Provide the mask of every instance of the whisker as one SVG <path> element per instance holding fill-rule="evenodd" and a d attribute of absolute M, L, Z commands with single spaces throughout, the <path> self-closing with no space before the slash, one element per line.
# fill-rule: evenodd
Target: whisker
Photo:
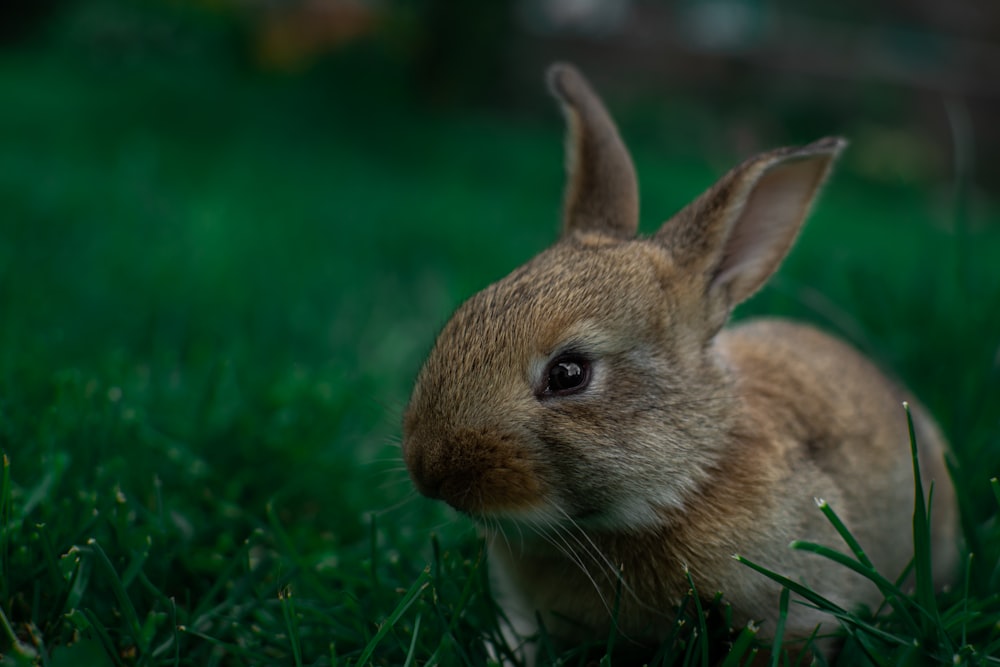
<path fill-rule="evenodd" d="M 441 521 L 429 527 L 430 532 L 439 533 L 452 530 L 456 522 L 452 519 L 446 518 Z M 460 522 L 464 525 L 465 525 L 465 522 Z"/>
<path fill-rule="evenodd" d="M 392 415 L 395 417 L 399 417 L 402 413 L 404 409 L 404 405 L 397 400 L 390 401 L 376 396 L 370 395 L 366 397 L 370 404 L 374 404 L 381 408 L 384 412 Z"/>
<path fill-rule="evenodd" d="M 397 511 L 407 505 L 412 504 L 415 500 L 419 499 L 419 494 L 417 494 L 415 490 L 410 490 L 412 491 L 404 496 L 404 497 L 390 505 L 374 511 L 374 513 L 380 516 L 386 514 Z"/>
<path fill-rule="evenodd" d="M 612 609 L 598 583 L 591 573 L 582 559 L 573 549 L 563 533 L 559 531 L 559 524 L 554 524 L 556 532 L 550 533 L 532 522 L 529 525 L 540 537 L 546 541 L 578 568 L 592 585 L 599 599 L 609 614 L 613 615 Z"/>
<path fill-rule="evenodd" d="M 371 458 L 358 462 L 363 465 L 382 464 L 397 464 L 405 467 L 405 463 L 401 457 L 397 456 L 391 456 L 393 457 L 379 458 Z"/>
<path fill-rule="evenodd" d="M 575 533 L 567 531 L 569 535 L 580 548 L 584 552 L 593 560 L 596 565 L 607 568 L 610 581 L 617 582 L 622 579 L 620 567 L 616 566 L 611 561 L 591 538 L 588 532 L 561 507 L 555 508 L 561 513 L 569 527 L 575 530 Z M 622 585 L 627 588 L 627 584 L 622 580 Z"/>
<path fill-rule="evenodd" d="M 620 566 L 616 566 L 597 545 L 586 530 L 561 507 L 557 507 L 558 511 L 562 514 L 566 521 L 580 536 L 571 535 L 583 551 L 593 559 L 596 564 L 606 566 L 607 570 L 606 575 L 609 581 L 615 584 L 620 584 L 622 590 L 635 604 L 649 611 L 657 611 L 655 607 L 643 601 L 635 590 L 626 580 Z M 581 542 L 581 536 L 586 544 Z"/>
<path fill-rule="evenodd" d="M 383 460 L 379 461 L 370 461 L 362 462 L 359 467 L 362 467 L 366 473 L 386 474 L 387 473 L 398 474 L 406 471 L 406 467 L 398 461 Z"/>
<path fill-rule="evenodd" d="M 521 524 L 520 522 L 514 522 L 514 526 L 517 528 L 519 537 L 520 545 L 520 557 L 523 558 L 525 554 L 525 547 L 526 549 L 525 539 Z"/>
<path fill-rule="evenodd" d="M 499 535 L 503 540 L 508 551 L 513 553 L 513 551 L 510 542 L 502 524 L 497 517 L 493 516 L 487 517 L 495 528 L 495 535 Z"/>

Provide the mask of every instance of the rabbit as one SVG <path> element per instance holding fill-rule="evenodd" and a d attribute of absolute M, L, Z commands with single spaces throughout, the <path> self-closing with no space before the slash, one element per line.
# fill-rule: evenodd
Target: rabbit
<path fill-rule="evenodd" d="M 808 540 L 844 549 L 842 540 L 815 505 L 820 498 L 836 511 L 882 573 L 891 578 L 901 574 L 912 555 L 913 478 L 904 400 L 911 402 L 925 485 L 934 482 L 932 527 L 936 585 L 945 585 L 957 558 L 955 496 L 943 459 L 945 439 L 923 407 L 852 348 L 811 326 L 770 317 L 724 328 L 732 309 L 759 289 L 785 257 L 845 140 L 836 137 L 762 153 L 737 166 L 648 238 L 638 237 L 638 186 L 631 158 L 605 108 L 582 75 L 569 64 L 555 64 L 547 72 L 549 89 L 561 103 L 569 126 L 562 238 L 521 267 L 468 299 L 443 327 L 417 378 L 403 417 L 402 454 L 415 488 L 426 497 L 441 500 L 480 523 L 487 542 L 491 583 L 522 661 L 535 662 L 530 642 L 542 622 L 548 636 L 568 646 L 613 633 L 639 645 L 655 645 L 667 638 L 691 577 L 702 596 L 722 592 L 736 626 L 754 622 L 762 639 L 774 636 L 781 587 L 732 558 L 736 553 L 799 581 L 846 607 L 878 604 L 882 597 L 870 582 L 820 557 L 788 548 L 791 540 Z M 833 619 L 803 605 L 791 604 L 783 637 L 795 641 L 836 629 Z"/>

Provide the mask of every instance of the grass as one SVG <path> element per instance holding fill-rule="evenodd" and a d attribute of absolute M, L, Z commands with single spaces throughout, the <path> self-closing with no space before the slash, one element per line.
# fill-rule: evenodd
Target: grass
<path fill-rule="evenodd" d="M 530 257 L 554 237 L 562 184 L 559 117 L 513 119 L 494 111 L 430 110 L 412 103 L 399 69 L 367 70 L 364 57 L 342 57 L 304 76 L 257 75 L 233 57 L 225 28 L 201 24 L 178 49 L 149 53 L 128 44 L 93 42 L 85 11 L 38 44 L 0 54 L 0 304 L 0 665 L 481 664 L 487 660 L 482 637 L 499 637 L 480 545 L 470 524 L 413 495 L 398 458 L 399 416 L 413 377 L 438 328 L 461 299 Z M 996 203 L 968 193 L 957 229 L 951 203 L 927 184 L 871 184 L 852 174 L 850 154 L 778 279 L 739 314 L 782 313 L 813 321 L 848 338 L 902 376 L 939 418 L 952 441 L 967 542 L 974 554 L 959 591 L 934 599 L 920 583 L 913 597 L 880 579 L 896 612 L 883 619 L 844 609 L 851 632 L 841 664 L 892 663 L 908 640 L 940 633 L 949 643 L 904 654 L 912 664 L 953 654 L 970 665 L 997 651 L 1000 535 L 997 489 L 988 482 L 1000 469 L 1000 385 L 996 355 L 1000 338 L 1000 217 Z M 647 231 L 707 185 L 738 155 L 679 160 L 669 145 L 637 141 Z M 681 612 L 676 640 L 655 656 L 657 664 L 704 664 L 721 635 Z M 752 629 L 732 636 L 732 665 L 755 650 Z M 671 126 L 669 112 L 659 133 L 683 143 L 684 129 Z M 860 547 L 847 542 L 856 569 L 866 567 Z M 564 654 L 565 664 L 584 664 L 586 650 Z M 644 131 L 624 114 L 626 138 Z"/>
<path fill-rule="evenodd" d="M 917 446 L 908 405 L 904 405 L 909 428 L 914 477 L 913 531 L 914 555 L 910 568 L 894 582 L 875 569 L 865 552 L 829 505 L 822 501 L 818 505 L 850 548 L 851 556 L 824 545 L 799 541 L 793 542 L 791 547 L 821 556 L 868 579 L 878 587 L 892 613 L 885 618 L 869 619 L 843 608 L 799 583 L 739 556 L 739 561 L 801 596 L 808 604 L 837 618 L 858 650 L 873 664 L 1000 664 L 1000 640 L 995 613 L 983 612 L 999 601 L 996 593 L 970 599 L 969 571 L 960 597 L 945 605 L 939 599 L 932 582 L 931 542 L 928 498 L 924 495 L 917 455 Z M 907 573 L 913 574 L 915 589 L 911 594 L 903 590 Z M 972 635 L 983 638 L 979 643 L 969 642 Z M 991 482 L 995 489 L 1000 487 L 995 477 Z M 994 562 L 994 576 L 998 564 Z"/>

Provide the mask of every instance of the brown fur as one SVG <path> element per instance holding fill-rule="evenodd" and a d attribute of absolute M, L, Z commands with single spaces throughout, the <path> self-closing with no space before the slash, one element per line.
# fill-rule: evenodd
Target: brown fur
<path fill-rule="evenodd" d="M 562 101 L 570 132 L 567 155 L 567 170 L 570 176 L 566 191 L 564 226 L 566 230 L 595 230 L 606 236 L 613 235 L 622 238 L 631 238 L 638 221 L 638 190 L 631 159 L 608 113 L 585 79 L 574 68 L 554 67 L 549 70 L 548 81 L 551 92 Z"/>
<path fill-rule="evenodd" d="M 760 621 L 764 638 L 774 631 L 780 588 L 731 558 L 736 553 L 804 582 L 844 606 L 879 603 L 879 594 L 867 581 L 816 556 L 787 548 L 792 539 L 842 546 L 840 538 L 815 506 L 818 497 L 832 505 L 886 577 L 897 577 L 909 559 L 912 489 L 907 429 L 900 402 L 909 397 L 852 349 L 813 328 L 778 320 L 760 320 L 719 332 L 731 309 L 766 281 L 789 249 L 843 140 L 833 139 L 762 154 L 741 164 L 648 239 L 635 238 L 638 196 L 629 156 L 604 108 L 577 71 L 556 65 L 549 78 L 572 123 L 570 172 L 563 237 L 557 244 L 463 304 L 442 331 L 417 381 L 404 418 L 403 456 L 419 490 L 483 521 L 489 536 L 492 572 L 500 599 L 518 635 L 531 635 L 538 611 L 554 636 L 573 643 L 610 630 L 618 571 L 623 579 L 617 630 L 633 642 L 657 642 L 667 635 L 676 605 L 688 590 L 687 567 L 702 595 L 724 592 L 737 622 Z M 934 535 L 939 584 L 947 579 L 954 556 L 955 497 L 942 461 L 943 439 L 920 405 L 913 405 L 926 481 L 935 480 Z M 590 366 L 589 384 L 578 391 L 555 395 L 547 390 L 547 368 L 562 354 L 579 354 Z M 785 636 L 802 639 L 827 618 L 794 604 Z"/>

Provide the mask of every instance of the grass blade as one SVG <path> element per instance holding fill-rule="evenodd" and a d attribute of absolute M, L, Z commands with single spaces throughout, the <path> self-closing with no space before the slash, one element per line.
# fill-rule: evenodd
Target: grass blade
<path fill-rule="evenodd" d="M 782 647 L 785 627 L 787 618 L 790 592 L 788 588 L 782 588 L 779 600 L 779 614 L 772 643 L 772 652 L 771 667 L 778 667 L 780 662 L 780 658 L 783 652 Z"/>
<path fill-rule="evenodd" d="M 943 631 L 933 583 L 933 575 L 931 559 L 931 541 L 928 509 L 923 490 L 914 425 L 911 411 L 908 402 L 903 404 L 906 415 L 913 469 L 914 487 L 913 537 L 914 551 L 914 568 L 916 583 L 916 599 L 924 612 L 922 640 L 923 644 L 938 643 L 951 655 L 955 654 L 955 649 L 947 633 Z M 933 485 L 930 494 L 933 499 Z"/>
<path fill-rule="evenodd" d="M 367 664 L 378 645 L 385 636 L 419 597 L 429 585 L 430 577 L 430 568 L 425 568 L 415 582 L 405 594 L 394 610 L 380 625 L 376 633 L 368 643 L 358 660 L 357 664 L 362 665 Z"/>
<path fill-rule="evenodd" d="M 287 628 L 292 649 L 295 667 L 302 667 L 302 661 L 301 648 L 299 638 L 298 624 L 292 599 L 292 593 L 290 587 L 283 590 L 279 590 L 279 598 L 286 627 Z"/>
<path fill-rule="evenodd" d="M 140 654 L 144 655 L 148 649 L 139 619 L 134 606 L 116 570 L 107 555 L 95 539 L 89 539 L 85 548 L 94 558 L 106 574 L 113 593 L 118 601 L 121 613 L 125 621 L 131 636 Z"/>
<path fill-rule="evenodd" d="M 373 591 L 381 588 L 378 575 L 378 558 L 379 554 L 378 545 L 377 522 L 377 514 L 373 512 L 369 518 L 369 539 L 370 563 L 372 586 Z"/>
<path fill-rule="evenodd" d="M 833 509 L 825 500 L 817 498 L 816 502 L 820 510 L 852 551 L 857 559 L 868 568 L 874 570 L 874 566 L 861 546 Z"/>
<path fill-rule="evenodd" d="M 63 558 L 72 560 L 72 570 L 67 578 L 68 586 L 63 613 L 68 614 L 78 607 L 87 589 L 92 568 L 92 559 L 81 557 L 82 551 L 79 547 L 73 546 Z"/>
<path fill-rule="evenodd" d="M 689 590 L 677 607 L 675 617 L 669 633 L 664 642 L 662 642 L 660 649 L 651 664 L 668 664 L 668 660 L 673 654 L 678 641 L 678 637 L 685 622 L 684 618 L 685 614 L 684 612 L 688 607 L 693 596 L 691 591 Z"/>
<path fill-rule="evenodd" d="M 803 644 L 803 650 L 799 652 L 794 664 L 793 667 L 799 667 L 803 662 L 809 656 L 814 652 L 818 655 L 822 656 L 816 651 L 814 643 L 818 635 L 820 629 L 820 625 L 817 625 Z M 821 663 L 825 666 L 825 660 Z M 819 660 L 823 660 L 821 656 Z"/>
<path fill-rule="evenodd" d="M 0 591 L 6 599 L 9 579 L 9 541 L 11 506 L 11 494 L 10 461 L 5 452 L 2 458 L 2 473 L 0 473 Z"/>
<path fill-rule="evenodd" d="M 831 613 L 846 614 L 847 612 L 838 605 L 801 584 L 751 561 L 742 556 L 736 555 L 734 559 L 780 584 L 815 605 L 818 609 Z"/>
<path fill-rule="evenodd" d="M 0 626 L 7 641 L 5 643 L 10 646 L 14 655 L 27 661 L 34 661 L 38 659 L 38 654 L 34 647 L 24 641 L 20 640 L 10 623 L 1 606 L 0 609 Z M 0 661 L 3 660 L 1 652 L 0 654 Z"/>
<path fill-rule="evenodd" d="M 416 647 L 419 634 L 422 615 L 418 614 L 414 622 L 413 633 L 405 661 L 403 667 L 411 667 L 415 658 L 416 652 Z"/>
<path fill-rule="evenodd" d="M 720 667 L 739 667 L 742 659 L 747 652 L 752 649 L 753 642 L 758 632 L 759 628 L 750 621 L 741 631 L 733 643 L 731 648 Z M 702 645 L 707 645 L 707 637 L 706 640 Z"/>
<path fill-rule="evenodd" d="M 233 556 L 229 558 L 226 566 L 219 574 L 212 585 L 201 597 L 200 601 L 191 614 L 191 619 L 197 619 L 205 615 L 212 608 L 214 599 L 233 581 L 238 570 L 245 565 L 247 570 L 251 570 L 248 564 L 248 556 L 251 550 L 257 543 L 260 533 L 256 530 L 251 536 L 245 539 L 240 548 Z M 196 625 L 196 621 L 192 621 L 189 625 Z"/>
<path fill-rule="evenodd" d="M 229 658 L 237 657 L 246 660 L 246 664 L 259 664 L 260 657 L 259 653 L 237 643 L 229 643 L 185 625 L 178 625 L 178 631 L 186 635 L 192 636 L 207 642 L 218 649 Z M 230 664 L 227 661 L 222 664 Z"/>
<path fill-rule="evenodd" d="M 932 616 L 932 621 L 936 617 L 937 609 L 933 588 L 930 558 L 930 539 L 928 515 L 923 488 L 918 457 L 918 452 L 912 416 L 908 403 L 903 402 L 903 406 L 906 414 L 912 461 L 914 485 L 914 507 L 913 516 L 914 566 L 916 582 L 916 597 L 919 602 Z"/>
<path fill-rule="evenodd" d="M 891 643 L 901 645 L 908 645 L 912 642 L 904 638 L 893 635 L 877 627 L 867 623 L 845 610 L 835 603 L 807 587 L 784 576 L 774 572 L 739 555 L 733 557 L 739 562 L 780 584 L 811 603 L 817 609 L 833 616 L 850 632 L 852 628 L 857 628 Z"/>
<path fill-rule="evenodd" d="M 876 570 L 852 559 L 846 555 L 823 545 L 805 541 L 794 541 L 790 544 L 793 549 L 811 552 L 826 558 L 855 572 L 873 582 L 886 599 L 912 632 L 916 633 L 920 630 L 919 626 L 906 608 L 906 602 L 915 607 L 918 611 L 926 613 L 922 607 L 913 603 L 895 584 L 884 577 Z"/>
<path fill-rule="evenodd" d="M 89 625 L 89 629 L 95 633 L 105 652 L 117 667 L 125 667 L 119 653 L 118 649 L 100 620 L 95 613 L 88 609 L 83 609 L 82 614 Z"/>
<path fill-rule="evenodd" d="M 965 572 L 963 589 L 961 619 L 961 636 L 960 645 L 963 647 L 967 645 L 967 622 L 969 618 L 968 606 L 971 575 L 974 554 L 969 553 L 967 559 L 967 563 Z"/>
<path fill-rule="evenodd" d="M 684 569 L 684 573 L 689 583 L 695 605 L 697 616 L 698 637 L 692 637 L 692 641 L 697 641 L 700 645 L 701 666 L 708 667 L 709 663 L 708 646 L 708 633 L 705 614 L 702 608 L 699 596 L 689 569 L 685 564 Z"/>

